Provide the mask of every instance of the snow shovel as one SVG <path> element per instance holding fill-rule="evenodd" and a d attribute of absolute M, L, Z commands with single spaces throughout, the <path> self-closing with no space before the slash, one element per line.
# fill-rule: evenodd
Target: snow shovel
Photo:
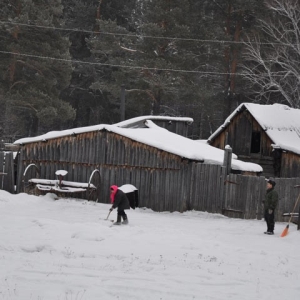
<path fill-rule="evenodd" d="M 104 220 L 108 220 L 109 216 L 111 212 L 110 210 L 109 212 L 106 219 Z"/>
<path fill-rule="evenodd" d="M 111 211 L 109 211 L 109 212 L 106 219 L 103 220 L 108 220 L 108 219 L 110 215 Z M 114 220 L 110 220 L 108 221 L 114 222 Z"/>
<path fill-rule="evenodd" d="M 289 225 L 293 216 L 293 214 L 295 210 L 297 205 L 300 198 L 300 193 L 299 195 L 296 202 L 292 212 L 290 218 L 286 227 L 283 231 L 281 235 L 281 237 L 285 237 L 288 233 Z"/>

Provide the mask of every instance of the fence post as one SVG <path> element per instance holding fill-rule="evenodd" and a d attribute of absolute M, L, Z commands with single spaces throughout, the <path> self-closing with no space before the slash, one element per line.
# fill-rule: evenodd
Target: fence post
<path fill-rule="evenodd" d="M 4 189 L 10 193 L 15 193 L 15 187 L 14 189 L 15 181 L 14 162 L 13 152 L 9 152 L 5 154 L 5 173 L 7 174 L 5 177 L 4 185 Z"/>
<path fill-rule="evenodd" d="M 5 171 L 4 158 L 4 152 L 0 152 L 0 189 L 3 189 L 4 181 L 5 172 L 3 171 Z"/>
<path fill-rule="evenodd" d="M 0 167 L 1 165 L 0 174 L 0 178 L 1 182 L 0 185 L 0 189 L 2 189 L 10 193 L 14 193 L 15 192 L 14 187 L 14 162 L 13 153 L 11 152 L 0 152 Z"/>
<path fill-rule="evenodd" d="M 298 223 L 297 230 L 300 230 L 300 207 L 299 205 L 298 219 Z"/>
<path fill-rule="evenodd" d="M 23 159 L 24 153 L 23 155 L 24 150 L 22 149 L 20 149 L 18 155 L 17 175 L 17 186 L 16 193 L 20 193 L 24 191 L 22 189 L 23 185 L 23 170 L 24 172 L 23 165 Z"/>
<path fill-rule="evenodd" d="M 229 175 L 231 170 L 232 151 L 232 148 L 228 145 L 226 145 L 225 148 L 224 158 L 223 165 L 224 166 L 226 167 L 226 175 Z"/>
<path fill-rule="evenodd" d="M 224 151 L 224 156 L 222 168 L 221 173 L 221 179 L 220 198 L 222 206 L 222 212 L 223 214 L 223 209 L 226 209 L 227 205 L 227 201 L 225 183 L 226 183 L 227 175 L 229 175 L 231 170 L 232 149 L 229 145 L 228 145 L 226 145 Z"/>

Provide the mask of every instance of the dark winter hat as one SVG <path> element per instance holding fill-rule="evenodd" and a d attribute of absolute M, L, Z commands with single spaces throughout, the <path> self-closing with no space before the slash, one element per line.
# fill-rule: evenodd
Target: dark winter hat
<path fill-rule="evenodd" d="M 276 182 L 271 179 L 270 178 L 267 182 L 273 186 L 274 188 L 276 184 Z"/>

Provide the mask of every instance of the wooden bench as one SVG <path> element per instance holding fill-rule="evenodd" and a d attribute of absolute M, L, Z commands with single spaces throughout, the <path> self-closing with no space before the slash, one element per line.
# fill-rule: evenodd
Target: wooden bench
<path fill-rule="evenodd" d="M 90 177 L 88 182 L 82 182 L 68 181 L 63 178 L 69 173 L 65 170 L 57 170 L 55 173 L 58 179 L 48 179 L 34 178 L 26 179 L 28 176 L 29 170 L 34 168 L 39 176 L 39 171 L 38 167 L 34 164 L 30 164 L 25 170 L 23 176 L 23 191 L 29 194 L 33 194 L 37 195 L 49 193 L 55 193 L 59 197 L 63 197 L 67 195 L 69 197 L 74 197 L 87 198 L 87 200 L 96 200 L 98 203 L 98 194 L 100 187 L 100 173 L 97 169 L 93 171 Z M 96 177 L 99 177 L 97 182 Z"/>
<path fill-rule="evenodd" d="M 297 225 L 299 224 L 299 213 L 283 213 L 282 215 L 283 217 L 287 217 L 291 218 L 291 222 Z"/>

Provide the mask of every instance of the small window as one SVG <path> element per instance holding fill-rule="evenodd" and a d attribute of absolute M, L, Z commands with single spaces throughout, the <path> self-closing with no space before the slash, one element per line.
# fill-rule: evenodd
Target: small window
<path fill-rule="evenodd" d="M 259 132 L 252 132 L 251 147 L 251 153 L 260 153 L 261 139 L 261 133 Z"/>

